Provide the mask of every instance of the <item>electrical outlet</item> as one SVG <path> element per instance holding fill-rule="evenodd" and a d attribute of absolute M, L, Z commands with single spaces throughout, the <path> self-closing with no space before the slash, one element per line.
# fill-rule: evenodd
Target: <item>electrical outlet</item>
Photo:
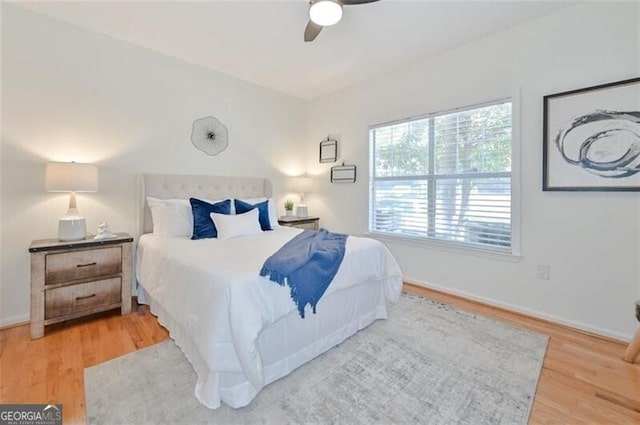
<path fill-rule="evenodd" d="M 537 267 L 537 278 L 540 279 L 545 280 L 549 280 L 550 278 L 550 266 L 546 264 L 538 264 Z"/>

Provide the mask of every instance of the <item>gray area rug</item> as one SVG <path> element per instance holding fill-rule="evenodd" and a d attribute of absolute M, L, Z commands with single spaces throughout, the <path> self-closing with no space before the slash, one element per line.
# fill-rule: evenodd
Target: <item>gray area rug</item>
<path fill-rule="evenodd" d="M 515 328 L 485 317 L 461 311 L 446 305 L 414 296 L 403 295 L 399 303 L 391 307 L 388 320 L 380 320 L 286 377 L 269 385 L 244 409 L 232 409 L 224 406 L 214 411 L 200 405 L 194 395 L 196 375 L 180 350 L 171 340 L 89 368 L 85 369 L 85 385 L 88 420 L 90 424 L 358 424 L 527 424 L 547 345 L 547 336 Z"/>

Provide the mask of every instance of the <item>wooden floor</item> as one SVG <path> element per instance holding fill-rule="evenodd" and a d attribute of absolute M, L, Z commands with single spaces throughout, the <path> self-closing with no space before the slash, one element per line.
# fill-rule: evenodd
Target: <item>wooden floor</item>
<path fill-rule="evenodd" d="M 86 423 L 83 376 L 84 368 L 166 340 L 168 335 L 144 306 L 125 316 L 105 314 L 92 319 L 47 327 L 44 339 L 30 340 L 28 326 L 21 326 L 0 331 L 0 403 L 63 403 L 63 424 L 82 424 Z M 640 363 L 629 364 L 620 360 L 625 348 L 623 344 L 588 335 L 556 325 L 483 305 L 449 295 L 407 285 L 407 291 L 446 303 L 550 336 L 549 343 L 530 421 L 531 424 L 640 424 Z"/>

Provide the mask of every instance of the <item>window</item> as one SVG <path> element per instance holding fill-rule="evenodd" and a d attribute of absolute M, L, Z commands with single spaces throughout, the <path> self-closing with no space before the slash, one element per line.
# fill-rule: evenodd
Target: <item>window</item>
<path fill-rule="evenodd" d="M 370 154 L 370 199 L 369 230 L 374 233 L 432 239 L 511 253 L 511 222 L 512 100 L 502 101 L 372 127 L 369 132 Z"/>

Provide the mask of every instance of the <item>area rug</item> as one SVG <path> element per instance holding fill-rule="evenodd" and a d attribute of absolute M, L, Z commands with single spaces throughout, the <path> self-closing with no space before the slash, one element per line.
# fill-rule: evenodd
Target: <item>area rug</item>
<path fill-rule="evenodd" d="M 85 386 L 88 420 L 90 424 L 407 424 L 523 424 L 527 422 L 547 346 L 547 337 L 416 296 L 403 295 L 397 305 L 391 306 L 388 320 L 379 320 L 333 349 L 262 390 L 249 406 L 241 409 L 222 408 L 211 410 L 198 403 L 194 395 L 196 376 L 180 349 L 170 340 L 107 362 L 85 369 Z"/>

